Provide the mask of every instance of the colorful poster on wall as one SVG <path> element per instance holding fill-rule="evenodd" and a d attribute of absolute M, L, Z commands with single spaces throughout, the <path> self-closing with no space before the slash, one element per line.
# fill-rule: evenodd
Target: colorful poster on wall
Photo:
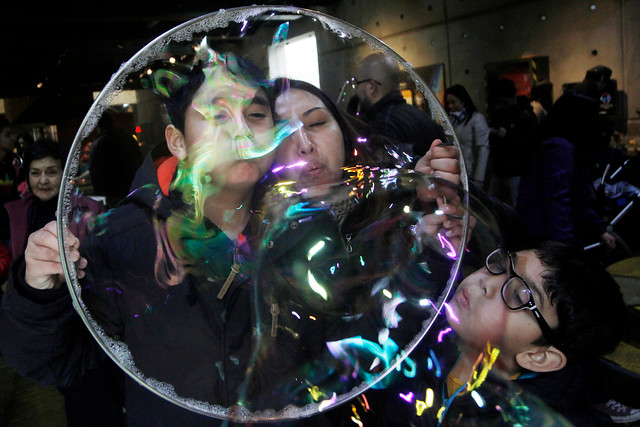
<path fill-rule="evenodd" d="M 516 89 L 516 96 L 525 96 L 529 97 L 531 94 L 531 85 L 532 87 L 531 75 L 527 69 L 520 72 L 503 73 L 500 75 L 500 79 L 508 79 L 512 81 L 515 85 Z"/>
<path fill-rule="evenodd" d="M 416 71 L 440 101 L 443 106 L 444 104 L 445 80 L 445 75 L 444 64 L 440 63 L 422 67 L 415 68 Z"/>

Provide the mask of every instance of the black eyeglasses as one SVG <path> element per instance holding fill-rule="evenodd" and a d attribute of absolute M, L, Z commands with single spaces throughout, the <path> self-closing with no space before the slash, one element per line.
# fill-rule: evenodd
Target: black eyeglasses
<path fill-rule="evenodd" d="M 508 274 L 508 278 L 504 283 L 501 289 L 501 296 L 506 306 L 511 310 L 515 311 L 525 309 L 529 309 L 533 314 L 542 331 L 543 336 L 547 341 L 553 342 L 554 333 L 542 315 L 534 301 L 531 289 L 524 280 L 515 271 L 512 254 L 501 248 L 492 252 L 486 259 L 486 266 L 489 272 L 495 275 Z"/>
<path fill-rule="evenodd" d="M 362 79 L 364 80 L 355 81 L 356 86 L 363 83 L 370 82 L 370 81 L 373 82 L 378 85 L 381 86 L 381 83 L 379 82 L 374 79 Z"/>

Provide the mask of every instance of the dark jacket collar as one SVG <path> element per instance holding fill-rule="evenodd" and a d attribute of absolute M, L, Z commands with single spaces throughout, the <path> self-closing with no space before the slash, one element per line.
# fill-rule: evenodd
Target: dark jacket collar
<path fill-rule="evenodd" d="M 399 90 L 393 90 L 385 95 L 379 100 L 365 113 L 365 117 L 368 119 L 372 118 L 381 111 L 385 109 L 388 105 L 401 104 L 407 103 Z"/>

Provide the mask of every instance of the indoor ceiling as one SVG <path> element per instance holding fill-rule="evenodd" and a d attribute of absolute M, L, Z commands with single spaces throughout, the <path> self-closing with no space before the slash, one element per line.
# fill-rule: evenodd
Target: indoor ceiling
<path fill-rule="evenodd" d="M 76 92 L 88 92 L 100 90 L 123 63 L 145 45 L 166 31 L 193 18 L 215 11 L 244 5 L 252 3 L 225 0 L 203 1 L 151 1 L 147 2 L 114 0 L 109 1 L 59 2 L 36 3 L 17 0 L 6 6 L 3 14 L 4 22 L 0 27 L 0 53 L 3 57 L 0 69 L 0 98 L 38 98 L 39 102 L 52 106 L 61 98 L 72 98 Z M 337 2 L 336 0 L 303 0 L 294 2 L 296 6 L 314 9 L 327 7 Z M 270 5 L 291 3 L 266 1 L 257 3 Z M 39 117 L 30 117 L 19 121 L 42 119 Z M 49 117 L 41 120 L 52 121 Z"/>

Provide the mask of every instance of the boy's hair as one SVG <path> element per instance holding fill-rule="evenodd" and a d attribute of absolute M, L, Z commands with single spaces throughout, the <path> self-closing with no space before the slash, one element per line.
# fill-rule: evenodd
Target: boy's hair
<path fill-rule="evenodd" d="M 582 250 L 557 242 L 544 242 L 534 251 L 547 271 L 543 276 L 543 286 L 558 315 L 559 325 L 554 331 L 554 345 L 566 355 L 568 362 L 596 359 L 614 350 L 623 336 L 625 305 L 618 285 L 610 275 L 601 267 L 587 261 Z M 534 343 L 541 345 L 550 344 L 542 338 Z"/>
<path fill-rule="evenodd" d="M 172 124 L 184 134 L 185 122 L 185 115 L 187 110 L 193 99 L 193 97 L 204 81 L 205 77 L 200 63 L 180 76 L 180 86 L 170 91 L 169 97 L 165 102 L 167 113 Z"/>

